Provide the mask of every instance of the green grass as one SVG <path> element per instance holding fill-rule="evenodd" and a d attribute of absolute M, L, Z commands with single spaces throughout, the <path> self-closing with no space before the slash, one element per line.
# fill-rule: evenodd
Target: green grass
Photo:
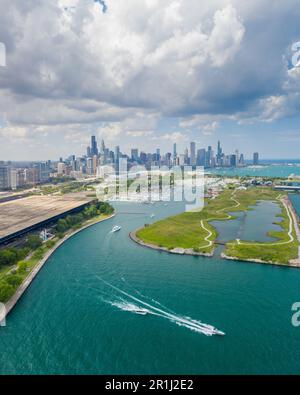
<path fill-rule="evenodd" d="M 203 252 L 206 253 L 211 251 L 212 247 L 200 248 L 202 244 L 205 245 L 208 243 L 204 240 L 208 233 L 200 227 L 201 216 L 201 212 L 190 212 L 188 213 L 183 213 L 179 215 L 165 219 L 142 229 L 137 232 L 137 237 L 147 243 L 170 249 L 178 247 L 187 249 L 190 248 L 199 248 L 199 252 Z M 215 229 L 210 225 L 205 226 L 213 232 L 213 239 L 217 236 Z"/>
<path fill-rule="evenodd" d="M 156 246 L 172 249 L 178 247 L 187 249 L 190 248 L 203 253 L 212 252 L 214 248 L 214 243 L 210 247 L 205 239 L 209 234 L 201 226 L 201 221 L 203 221 L 204 226 L 212 232 L 212 234 L 209 239 L 214 242 L 217 236 L 217 232 L 209 222 L 213 220 L 228 220 L 236 218 L 231 213 L 249 210 L 259 201 L 264 200 L 275 201 L 278 196 L 278 192 L 266 187 L 253 187 L 246 190 L 225 189 L 216 199 L 211 199 L 206 202 L 207 203 L 202 211 L 186 212 L 157 222 L 136 232 L 137 237 L 147 244 L 152 244 Z M 297 257 L 298 249 L 298 242 L 295 241 L 289 244 L 268 246 L 268 243 L 261 243 L 258 245 L 247 245 L 227 244 L 226 249 L 226 255 L 237 257 L 243 259 L 261 259 L 266 261 L 287 263 L 291 259 Z M 283 205 L 279 203 L 283 209 L 281 214 L 283 221 L 278 223 L 282 228 L 282 232 L 270 232 L 269 235 L 281 241 L 288 241 L 288 234 L 289 220 Z M 237 207 L 236 200 L 240 203 Z"/>

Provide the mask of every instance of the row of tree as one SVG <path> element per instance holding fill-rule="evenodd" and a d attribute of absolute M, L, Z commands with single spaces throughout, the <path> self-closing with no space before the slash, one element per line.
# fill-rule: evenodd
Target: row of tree
<path fill-rule="evenodd" d="M 69 215 L 65 218 L 59 220 L 56 226 L 56 231 L 59 235 L 74 227 L 78 226 L 85 221 L 101 214 L 108 215 L 112 214 L 114 210 L 110 204 L 106 202 L 98 202 L 87 207 L 81 212 L 77 214 Z"/>

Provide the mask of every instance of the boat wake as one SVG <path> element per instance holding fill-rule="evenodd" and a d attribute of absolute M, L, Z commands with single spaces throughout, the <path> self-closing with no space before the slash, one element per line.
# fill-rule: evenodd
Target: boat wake
<path fill-rule="evenodd" d="M 108 303 L 124 311 L 127 311 L 135 313 L 142 309 L 143 310 L 147 310 L 147 313 L 152 315 L 166 319 L 171 322 L 191 330 L 195 332 L 203 334 L 207 336 L 220 335 L 225 335 L 225 333 L 219 330 L 213 326 L 191 318 L 186 316 L 181 316 L 175 313 L 169 311 L 171 310 L 166 311 L 158 307 L 152 305 L 122 290 L 107 282 L 101 278 L 97 277 L 101 281 L 114 290 L 130 299 L 130 301 L 124 298 L 118 297 L 117 300 L 111 301 L 105 301 Z"/>

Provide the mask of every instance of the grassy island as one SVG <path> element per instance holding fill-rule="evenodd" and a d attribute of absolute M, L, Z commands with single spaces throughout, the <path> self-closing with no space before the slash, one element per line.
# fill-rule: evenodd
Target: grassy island
<path fill-rule="evenodd" d="M 293 259 L 297 259 L 299 242 L 297 236 L 296 228 L 298 224 L 295 214 L 286 196 L 282 195 L 268 187 L 253 187 L 246 189 L 240 189 L 232 187 L 224 190 L 216 199 L 208 199 L 202 211 L 186 212 L 157 222 L 137 231 L 135 235 L 137 239 L 146 244 L 171 251 L 177 249 L 192 250 L 196 253 L 208 254 L 214 251 L 218 231 L 209 223 L 214 220 L 230 220 L 235 218 L 234 212 L 249 211 L 259 201 L 275 201 L 281 208 L 281 221 L 275 223 L 282 227 L 282 231 L 272 231 L 267 234 L 276 239 L 271 242 L 250 242 L 238 240 L 231 241 L 226 244 L 224 257 L 284 264 Z"/>

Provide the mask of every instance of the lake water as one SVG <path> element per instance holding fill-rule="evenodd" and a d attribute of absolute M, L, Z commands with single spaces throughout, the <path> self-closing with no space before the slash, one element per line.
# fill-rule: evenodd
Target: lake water
<path fill-rule="evenodd" d="M 247 212 L 237 212 L 229 213 L 235 217 L 235 219 L 224 221 L 212 221 L 211 224 L 218 230 L 218 236 L 217 240 L 223 242 L 227 242 L 237 238 L 244 241 L 259 242 L 267 242 L 277 240 L 268 235 L 268 231 L 280 231 L 283 229 L 278 225 L 273 222 L 280 222 L 283 218 L 276 216 L 281 213 L 281 208 L 277 203 L 269 201 L 260 201 Z"/>
<path fill-rule="evenodd" d="M 300 373 L 300 329 L 291 325 L 291 305 L 300 299 L 300 270 L 252 263 L 233 262 L 214 258 L 177 256 L 141 247 L 130 240 L 127 233 L 150 221 L 150 213 L 156 213 L 154 220 L 182 211 L 182 206 L 178 203 L 148 205 L 123 203 L 116 205 L 119 214 L 113 219 L 96 225 L 74 236 L 55 252 L 7 320 L 7 326 L 0 329 L 0 373 L 19 374 L 65 374 L 228 374 L 232 373 L 243 374 L 277 374 Z M 191 319 L 213 325 L 227 334 L 223 337 L 205 335 L 191 324 Z M 124 310 L 132 304 L 146 307 L 156 313 L 143 316 Z M 119 224 L 123 230 L 114 234 L 109 233 L 113 226 Z M 253 223 L 249 220 L 248 232 L 250 237 Z M 294 204 L 300 211 L 300 202 L 298 197 Z"/>
<path fill-rule="evenodd" d="M 295 164 L 295 163 L 289 166 L 277 164 L 278 165 L 268 165 L 253 167 L 253 166 L 238 168 L 224 168 L 206 169 L 207 173 L 215 174 L 225 176 L 252 176 L 275 177 L 280 177 L 284 178 L 288 177 L 292 175 L 300 176 L 300 163 Z"/>

